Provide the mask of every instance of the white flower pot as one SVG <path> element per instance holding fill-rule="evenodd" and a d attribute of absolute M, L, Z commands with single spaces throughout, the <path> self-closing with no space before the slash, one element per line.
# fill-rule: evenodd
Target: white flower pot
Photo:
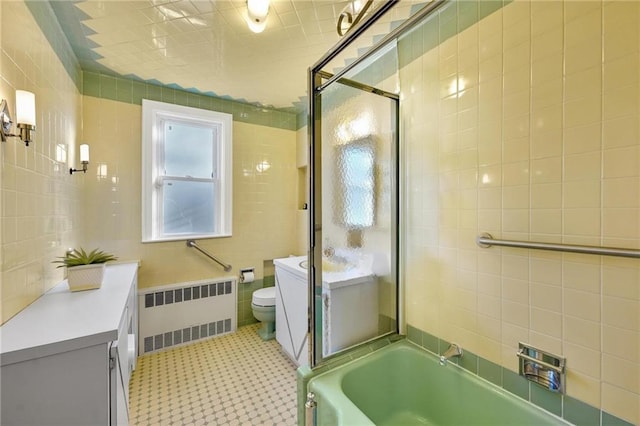
<path fill-rule="evenodd" d="M 67 276 L 69 289 L 73 292 L 100 288 L 102 284 L 106 263 L 102 263 L 100 264 L 94 264 L 78 266 L 67 268 Z"/>

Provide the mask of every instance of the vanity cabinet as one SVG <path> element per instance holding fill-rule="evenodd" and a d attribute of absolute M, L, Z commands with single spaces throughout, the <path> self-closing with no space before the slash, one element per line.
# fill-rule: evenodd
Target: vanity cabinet
<path fill-rule="evenodd" d="M 69 291 L 67 282 L 63 281 L 0 327 L 0 424 L 6 425 L 128 425 L 128 385 L 131 372 L 135 368 L 137 323 L 137 263 L 122 263 L 107 266 L 101 289 L 73 293 Z"/>

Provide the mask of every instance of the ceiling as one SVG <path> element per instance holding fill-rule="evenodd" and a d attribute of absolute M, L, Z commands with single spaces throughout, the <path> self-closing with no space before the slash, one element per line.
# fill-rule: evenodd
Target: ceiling
<path fill-rule="evenodd" d="M 341 39 L 336 30 L 337 19 L 349 2 L 322 0 L 272 0 L 264 32 L 257 34 L 250 31 L 246 22 L 246 0 L 82 0 L 78 1 L 49 0 L 83 70 L 103 72 L 181 88 L 201 93 L 277 108 L 300 110 L 307 86 L 307 70 Z M 342 67 L 370 46 L 396 23 L 408 17 L 416 3 L 405 0 L 397 5 L 341 56 Z M 369 11 L 378 6 L 380 0 L 374 2 Z"/>

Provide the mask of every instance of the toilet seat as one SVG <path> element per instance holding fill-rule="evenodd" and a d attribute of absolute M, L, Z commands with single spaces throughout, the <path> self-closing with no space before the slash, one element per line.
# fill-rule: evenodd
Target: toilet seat
<path fill-rule="evenodd" d="M 253 292 L 252 297 L 252 304 L 259 306 L 270 307 L 275 306 L 275 287 L 268 287 L 266 288 L 259 289 Z"/>

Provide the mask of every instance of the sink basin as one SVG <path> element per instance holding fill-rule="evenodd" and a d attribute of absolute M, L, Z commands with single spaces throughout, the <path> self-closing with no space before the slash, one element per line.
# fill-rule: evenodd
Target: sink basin
<path fill-rule="evenodd" d="M 330 259 L 323 257 L 322 262 L 322 270 L 325 272 L 342 272 L 347 271 L 351 269 L 355 266 L 351 263 L 345 258 L 341 256 L 334 256 Z M 304 260 L 299 263 L 300 267 L 304 269 L 308 269 L 308 260 Z"/>

